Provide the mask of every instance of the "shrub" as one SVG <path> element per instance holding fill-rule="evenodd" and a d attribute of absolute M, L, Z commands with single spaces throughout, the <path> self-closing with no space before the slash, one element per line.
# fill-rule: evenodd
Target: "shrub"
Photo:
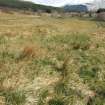
<path fill-rule="evenodd" d="M 25 47 L 24 47 L 22 51 L 20 53 L 17 58 L 17 61 L 19 61 L 25 58 L 28 58 L 36 56 L 35 55 L 34 48 L 31 46 L 27 46 Z"/>

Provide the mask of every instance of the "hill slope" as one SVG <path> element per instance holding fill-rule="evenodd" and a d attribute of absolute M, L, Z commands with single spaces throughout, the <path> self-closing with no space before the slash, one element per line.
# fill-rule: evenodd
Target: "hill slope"
<path fill-rule="evenodd" d="M 34 11 L 41 10 L 45 11 L 48 10 L 57 10 L 58 8 L 53 7 L 49 6 L 45 6 L 37 4 L 31 3 L 33 2 L 24 1 L 20 0 L 22 1 L 18 0 L 0 0 L 0 6 L 3 7 L 15 8 L 19 9 L 30 10 Z"/>
<path fill-rule="evenodd" d="M 64 5 L 64 10 L 67 12 L 87 12 L 88 10 L 87 6 L 83 5 L 66 5 L 65 7 Z"/>

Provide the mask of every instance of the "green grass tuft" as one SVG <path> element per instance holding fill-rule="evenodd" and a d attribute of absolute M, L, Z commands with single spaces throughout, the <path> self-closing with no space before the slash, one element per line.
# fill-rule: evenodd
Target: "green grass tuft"
<path fill-rule="evenodd" d="M 3 90 L 5 91 L 0 91 L 0 96 L 1 96 L 5 97 L 6 105 L 23 105 L 25 103 L 26 99 L 25 93 L 23 91 L 15 90 L 16 91 L 10 90 L 5 90 L 7 91 Z"/>

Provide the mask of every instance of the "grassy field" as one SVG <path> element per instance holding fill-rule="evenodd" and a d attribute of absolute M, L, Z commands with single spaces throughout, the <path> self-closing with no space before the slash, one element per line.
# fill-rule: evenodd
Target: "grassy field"
<path fill-rule="evenodd" d="M 62 18 L 41 16 L 31 15 L 24 15 L 16 13 L 12 14 L 0 13 L 0 105 L 105 105 L 105 27 L 104 22 L 98 22 L 90 20 L 85 19 L 67 18 Z"/>

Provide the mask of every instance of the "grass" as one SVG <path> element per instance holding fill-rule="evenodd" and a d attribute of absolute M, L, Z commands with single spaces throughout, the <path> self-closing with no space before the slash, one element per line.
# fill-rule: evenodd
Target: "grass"
<path fill-rule="evenodd" d="M 72 18 L 56 18 L 47 16 L 29 15 L 25 15 L 17 13 L 11 14 L 4 13 L 0 13 L 0 105 L 2 100 L 3 105 L 78 105 L 88 105 L 86 104 L 95 105 L 105 105 L 105 99 L 104 101 L 105 95 L 104 91 L 105 89 L 104 83 L 105 77 L 105 59 L 104 61 L 105 55 L 105 27 L 102 26 L 98 27 L 96 21 L 82 19 Z M 105 24 L 100 22 L 99 24 Z M 3 101 L 1 97 L 3 97 Z"/>
<path fill-rule="evenodd" d="M 6 90 L 4 91 L 0 91 L 0 96 L 2 96 L 6 99 L 5 100 L 6 105 L 23 105 L 25 102 L 26 98 L 24 92 L 16 90 L 17 91 L 11 90 Z"/>
<path fill-rule="evenodd" d="M 53 99 L 49 101 L 49 105 L 64 105 L 64 101 L 63 103 L 60 99 Z"/>

